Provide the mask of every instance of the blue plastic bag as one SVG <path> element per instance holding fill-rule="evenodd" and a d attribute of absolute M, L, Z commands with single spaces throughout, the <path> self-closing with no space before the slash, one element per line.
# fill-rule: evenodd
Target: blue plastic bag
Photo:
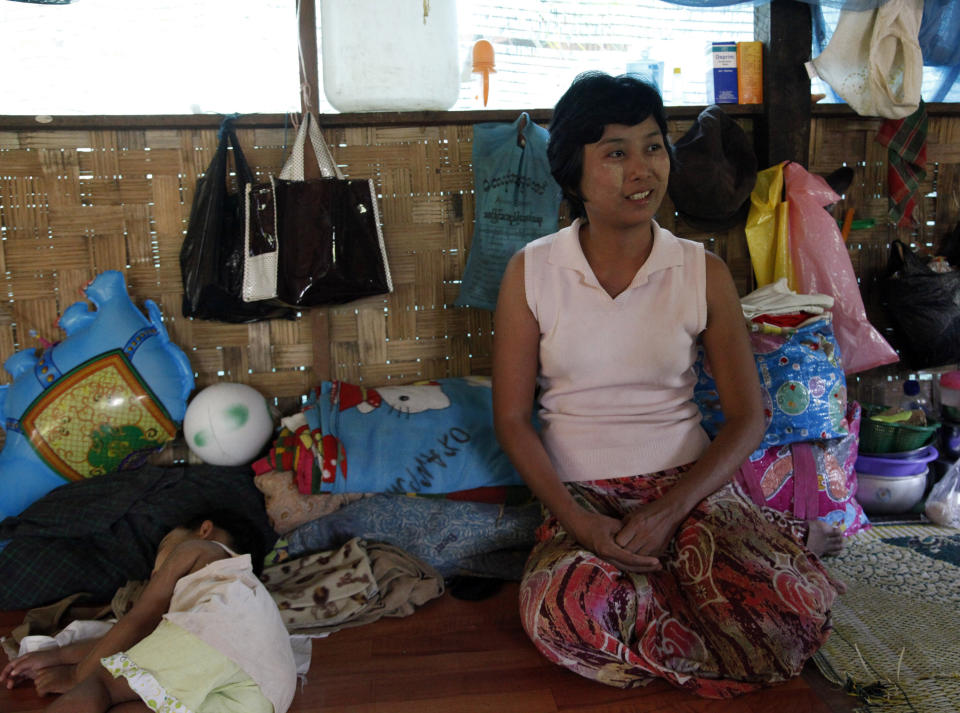
<path fill-rule="evenodd" d="M 473 162 L 476 201 L 474 233 L 456 305 L 494 310 L 503 273 L 511 256 L 530 241 L 542 236 L 556 232 L 561 191 L 551 174 L 546 150 L 549 133 L 523 113 L 514 123 L 487 123 L 474 125 Z"/>
<path fill-rule="evenodd" d="M 758 331 L 751 334 L 754 356 L 763 392 L 764 410 L 767 426 L 762 445 L 766 447 L 810 440 L 842 437 L 850 433 L 846 417 L 847 391 L 840 353 L 829 319 L 818 319 L 795 329 L 784 328 L 779 335 Z M 700 346 L 694 367 L 698 378 L 694 390 L 694 399 L 701 411 L 703 427 L 712 439 L 724 421 L 716 386 L 704 350 Z"/>

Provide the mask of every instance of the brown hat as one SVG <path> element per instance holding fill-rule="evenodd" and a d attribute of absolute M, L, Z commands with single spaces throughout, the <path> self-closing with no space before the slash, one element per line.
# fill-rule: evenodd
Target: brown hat
<path fill-rule="evenodd" d="M 675 145 L 675 162 L 670 175 L 668 186 L 669 195 L 683 220 L 698 229 L 712 231 L 726 230 L 746 220 L 749 209 L 749 199 L 756 181 L 758 162 L 750 139 L 739 125 L 717 105 L 712 105 L 702 111 L 692 127 Z"/>

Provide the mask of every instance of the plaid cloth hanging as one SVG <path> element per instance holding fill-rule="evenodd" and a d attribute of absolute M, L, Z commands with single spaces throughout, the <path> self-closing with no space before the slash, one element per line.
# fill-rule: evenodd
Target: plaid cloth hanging
<path fill-rule="evenodd" d="M 921 101 L 917 110 L 912 114 L 902 119 L 884 121 L 876 137 L 879 142 L 888 148 L 888 175 L 889 209 L 888 216 L 891 222 L 900 227 L 907 227 L 911 225 L 916 201 L 915 195 L 926 176 L 925 168 L 927 160 L 926 142 L 928 123 L 928 118 L 924 102 Z"/>

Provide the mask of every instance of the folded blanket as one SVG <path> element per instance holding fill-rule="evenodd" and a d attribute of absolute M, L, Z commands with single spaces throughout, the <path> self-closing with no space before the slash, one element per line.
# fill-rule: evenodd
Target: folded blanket
<path fill-rule="evenodd" d="M 295 558 L 308 553 L 334 549 L 355 537 L 394 545 L 432 566 L 444 577 L 465 573 L 515 580 L 520 578 L 523 564 L 534 543 L 534 531 L 542 521 L 539 503 L 516 506 L 378 494 L 346 505 L 336 512 L 300 526 L 287 535 L 285 556 Z"/>
<path fill-rule="evenodd" d="M 267 456 L 252 465 L 258 475 L 272 470 L 293 471 L 300 493 L 344 493 L 443 494 L 493 487 L 522 486 L 522 481 L 498 443 L 493 426 L 491 382 L 489 377 L 458 377 L 405 385 L 370 388 L 340 381 L 326 381 L 311 391 L 302 412 L 284 420 L 284 427 Z"/>
<path fill-rule="evenodd" d="M 441 595 L 445 589 L 440 575 L 427 565 L 399 549 L 382 543 L 367 543 L 355 537 L 335 551 L 325 551 L 266 568 L 262 576 L 265 586 L 277 603 L 287 631 L 313 635 L 330 633 L 341 629 L 370 623 L 382 617 L 402 617 L 413 613 L 414 609 Z"/>

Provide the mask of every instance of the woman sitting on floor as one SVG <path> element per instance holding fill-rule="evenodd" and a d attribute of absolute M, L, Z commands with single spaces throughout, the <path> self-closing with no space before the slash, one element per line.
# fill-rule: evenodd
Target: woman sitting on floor
<path fill-rule="evenodd" d="M 495 318 L 494 407 L 498 438 L 517 469 L 548 511 L 521 585 L 521 614 L 526 632 L 547 658 L 590 678 L 619 687 L 642 686 L 657 677 L 707 697 L 729 697 L 794 677 L 829 635 L 831 606 L 839 588 L 782 514 L 759 510 L 730 482 L 733 473 L 761 441 L 764 429 L 761 394 L 736 288 L 725 264 L 696 242 L 679 239 L 653 221 L 667 188 L 672 158 L 662 100 L 655 89 L 634 77 L 589 73 L 578 77 L 555 107 L 548 150 L 551 168 L 576 219 L 570 227 L 530 243 L 512 259 L 504 276 Z M 693 396 L 693 366 L 697 341 L 701 339 L 711 363 L 726 421 L 714 441 L 707 440 Z M 822 523 L 808 524 L 810 543 L 822 553 L 840 536 Z M 530 425 L 535 389 L 539 381 L 542 436 Z"/>

